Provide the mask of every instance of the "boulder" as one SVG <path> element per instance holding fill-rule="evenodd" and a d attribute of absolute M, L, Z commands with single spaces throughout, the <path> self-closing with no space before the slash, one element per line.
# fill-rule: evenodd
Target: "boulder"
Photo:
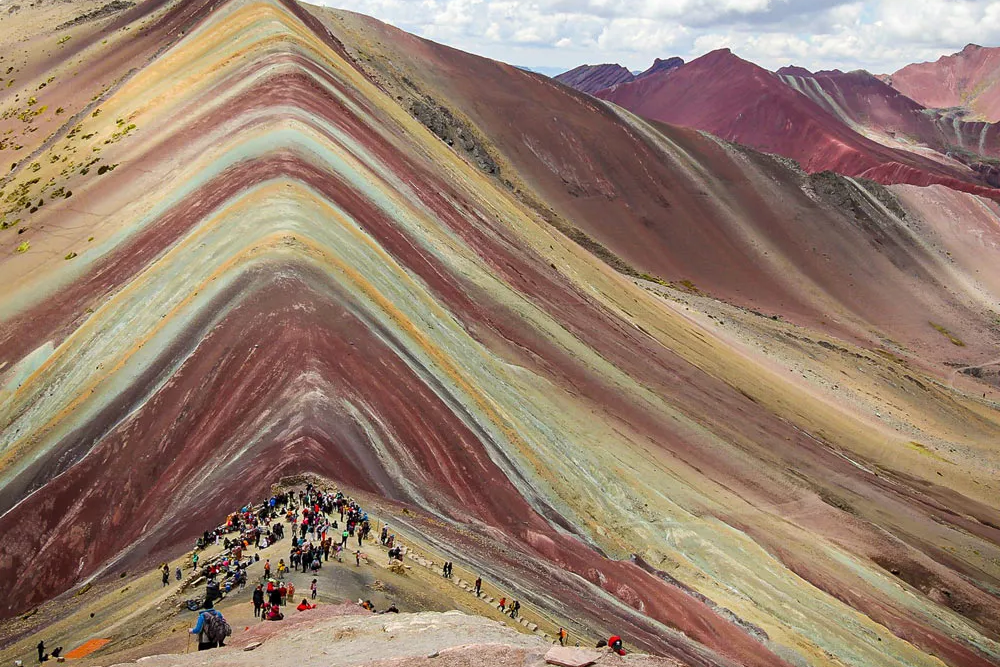
<path fill-rule="evenodd" d="M 552 646 L 545 655 L 545 659 L 546 663 L 563 667 L 586 667 L 593 664 L 599 660 L 604 654 L 596 650 L 572 647 Z"/>

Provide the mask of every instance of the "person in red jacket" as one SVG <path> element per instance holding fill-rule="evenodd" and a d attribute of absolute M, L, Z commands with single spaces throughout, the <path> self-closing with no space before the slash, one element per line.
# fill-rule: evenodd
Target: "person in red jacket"
<path fill-rule="evenodd" d="M 623 656 L 626 655 L 626 651 L 623 648 L 623 642 L 621 636 L 613 635 L 608 640 L 608 645 L 611 650 Z"/>
<path fill-rule="evenodd" d="M 304 598 L 301 602 L 297 607 L 297 611 L 303 611 L 317 608 L 315 604 L 310 604 L 307 599 Z"/>

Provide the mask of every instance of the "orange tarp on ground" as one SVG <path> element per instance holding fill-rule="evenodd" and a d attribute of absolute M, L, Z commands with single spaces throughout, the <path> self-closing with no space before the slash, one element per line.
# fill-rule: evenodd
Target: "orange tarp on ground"
<path fill-rule="evenodd" d="M 95 652 L 110 642 L 112 640 L 108 639 L 99 638 L 90 640 L 78 647 L 65 654 L 65 658 L 70 659 L 76 659 L 85 657 Z"/>

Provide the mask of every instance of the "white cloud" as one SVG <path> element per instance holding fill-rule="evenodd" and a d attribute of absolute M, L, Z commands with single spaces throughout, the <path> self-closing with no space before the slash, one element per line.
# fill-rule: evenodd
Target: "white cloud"
<path fill-rule="evenodd" d="M 632 69 L 644 68 L 656 57 L 680 56 L 689 60 L 716 48 L 729 47 L 739 55 L 771 69 L 792 63 L 815 69 L 863 67 L 876 72 L 890 72 L 909 62 L 932 59 L 958 50 L 968 43 L 1000 45 L 1000 0 L 320 0 L 382 19 L 403 29 L 469 51 L 520 65 L 569 68 L 585 62 L 618 62 Z"/>

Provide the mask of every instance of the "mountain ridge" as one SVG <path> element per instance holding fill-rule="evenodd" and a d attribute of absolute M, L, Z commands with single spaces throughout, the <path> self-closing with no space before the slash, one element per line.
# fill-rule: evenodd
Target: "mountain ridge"
<path fill-rule="evenodd" d="M 183 558 L 196 537 L 285 478 L 315 473 L 342 487 L 407 540 L 512 593 L 553 627 L 571 622 L 581 636 L 623 635 L 628 645 L 697 666 L 816 664 L 984 667 L 1000 659 L 1000 613 L 990 592 L 1000 584 L 995 462 L 1000 423 L 996 402 L 998 204 L 945 186 L 892 186 L 820 172 L 694 130 L 645 119 L 544 77 L 413 36 L 362 15 L 283 0 L 166 0 L 75 27 L 68 41 L 51 29 L 92 6 L 25 6 L 16 13 L 15 83 L 4 89 L 2 130 L 16 139 L 18 164 L 4 180 L 0 316 L 0 574 L 16 592 L 1 607 L 28 648 L 46 632 L 49 610 L 70 603 L 85 630 L 154 654 L 141 627 L 88 619 L 89 590 L 122 614 L 133 588 L 158 590 L 158 564 Z M 183 611 L 163 606 L 164 631 L 184 626 Z M 640 81 L 674 82 L 682 69 Z"/>

